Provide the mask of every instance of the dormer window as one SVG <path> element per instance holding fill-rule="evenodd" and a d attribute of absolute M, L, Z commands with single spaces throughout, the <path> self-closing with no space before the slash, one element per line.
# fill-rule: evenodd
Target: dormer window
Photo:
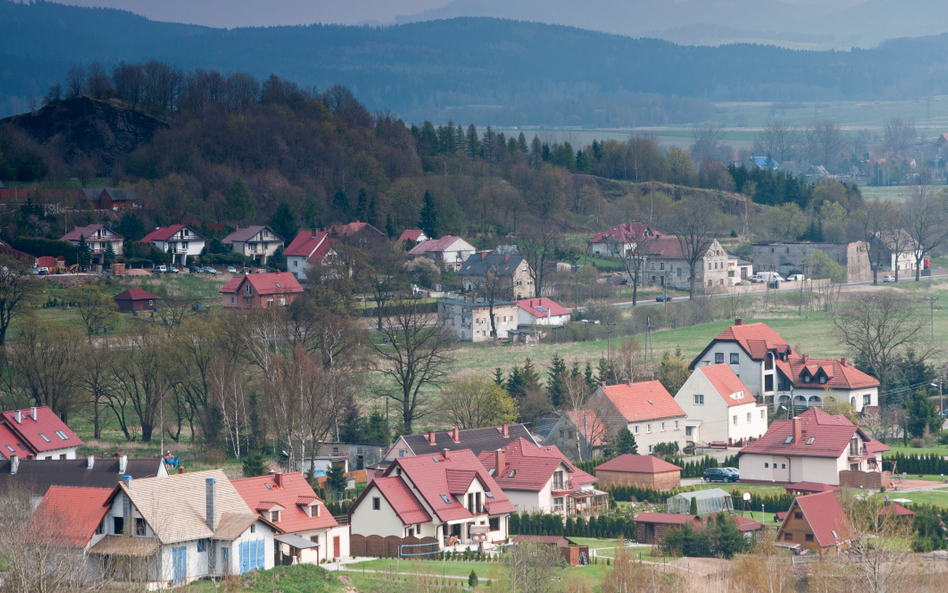
<path fill-rule="evenodd" d="M 276 523 L 280 521 L 280 511 L 276 510 L 275 511 L 271 511 L 270 516 L 270 521 Z"/>
<path fill-rule="evenodd" d="M 448 495 L 446 494 L 441 494 L 440 496 L 445 503 L 450 505 L 452 503 Z"/>
<path fill-rule="evenodd" d="M 812 376 L 808 373 L 804 373 L 802 376 L 804 383 L 810 383 L 812 380 Z"/>
<path fill-rule="evenodd" d="M 821 374 L 819 377 L 819 382 L 820 384 L 824 384 L 827 382 L 827 378 L 826 376 Z"/>

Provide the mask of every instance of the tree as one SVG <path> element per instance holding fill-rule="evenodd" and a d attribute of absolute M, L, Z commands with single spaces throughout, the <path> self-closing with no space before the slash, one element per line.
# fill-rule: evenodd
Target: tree
<path fill-rule="evenodd" d="M 626 454 L 637 455 L 638 453 L 637 443 L 633 434 L 627 429 L 620 431 L 619 439 L 614 448 L 615 455 L 621 455 Z"/>
<path fill-rule="evenodd" d="M 491 336 L 495 343 L 501 338 L 496 331 L 497 319 L 494 313 L 494 309 L 495 303 L 499 300 L 510 300 L 514 297 L 513 290 L 513 273 L 509 276 L 498 273 L 492 264 L 488 263 L 484 272 L 483 279 L 483 286 L 479 291 L 488 304 L 488 310 L 491 327 Z"/>
<path fill-rule="evenodd" d="M 274 212 L 269 221 L 269 225 L 277 235 L 283 239 L 284 245 L 292 241 L 295 237 L 300 224 L 296 214 L 288 203 L 284 201 L 277 208 Z"/>
<path fill-rule="evenodd" d="M 690 155 L 682 149 L 673 145 L 667 149 L 665 159 L 668 171 L 667 183 L 693 187 L 697 184 L 698 173 Z"/>
<path fill-rule="evenodd" d="M 633 551 L 625 547 L 616 547 L 612 570 L 607 572 L 602 584 L 602 593 L 659 593 L 664 589 L 663 584 L 665 580 L 662 573 L 653 566 L 637 560 Z"/>
<path fill-rule="evenodd" d="M 905 150 L 918 139 L 914 120 L 902 120 L 900 117 L 894 116 L 886 122 L 883 134 L 883 141 L 887 150 L 893 153 L 898 154 Z"/>
<path fill-rule="evenodd" d="M 473 569 L 468 577 L 468 585 L 473 591 L 477 588 L 479 580 L 476 573 Z"/>
<path fill-rule="evenodd" d="M 245 181 L 236 177 L 226 195 L 224 202 L 224 208 L 227 218 L 234 221 L 242 222 L 254 219 L 255 215 L 255 205 L 253 196 Z"/>
<path fill-rule="evenodd" d="M 345 475 L 344 467 L 342 463 L 331 463 L 326 474 L 327 478 L 326 484 L 327 490 L 334 492 L 343 492 L 346 488 L 348 483 L 348 479 Z"/>
<path fill-rule="evenodd" d="M 896 371 L 896 366 L 908 349 L 913 348 L 917 351 L 924 333 L 925 321 L 912 302 L 894 291 L 888 290 L 882 292 L 867 294 L 848 300 L 837 309 L 833 321 L 839 341 L 853 350 L 859 359 L 863 360 L 871 367 L 871 371 L 880 382 L 879 396 L 881 408 L 886 406 L 887 386 Z M 923 360 L 927 358 L 927 352 L 918 357 Z"/>
<path fill-rule="evenodd" d="M 688 368 L 688 362 L 682 357 L 680 349 L 673 355 L 666 351 L 663 355 L 658 369 L 656 377 L 670 394 L 675 395 L 691 374 Z"/>
<path fill-rule="evenodd" d="M 755 138 L 753 148 L 755 153 L 762 156 L 769 156 L 781 164 L 787 160 L 792 160 L 796 153 L 799 143 L 798 133 L 795 126 L 775 118 L 769 125 L 764 128 Z"/>
<path fill-rule="evenodd" d="M 723 134 L 723 130 L 712 123 L 708 123 L 698 126 L 696 126 L 692 134 L 694 141 L 690 149 L 691 158 L 694 163 L 702 164 L 709 159 L 718 160 L 723 160 L 721 153 Z"/>
<path fill-rule="evenodd" d="M 255 450 L 241 459 L 243 477 L 254 477 L 266 475 L 267 471 L 265 461 L 260 452 Z"/>
<path fill-rule="evenodd" d="M 867 255 L 873 275 L 873 284 L 878 285 L 878 274 L 880 270 L 887 271 L 891 265 L 888 256 L 891 251 L 899 252 L 892 249 L 891 243 L 888 239 L 888 232 L 892 225 L 890 221 L 897 218 L 897 211 L 891 202 L 879 199 L 866 202 L 865 207 L 854 213 L 853 218 L 857 221 L 861 236 L 866 246 Z M 901 228 L 897 231 L 902 236 Z"/>
<path fill-rule="evenodd" d="M 821 250 L 817 250 L 805 258 L 805 264 L 811 279 L 827 279 L 836 284 L 845 284 L 847 279 L 847 269 L 840 264 L 833 261 L 826 253 Z"/>
<path fill-rule="evenodd" d="M 690 515 L 698 515 L 697 497 L 693 497 L 690 499 L 689 512 Z"/>
<path fill-rule="evenodd" d="M 557 256 L 560 252 L 561 230 L 549 220 L 533 220 L 525 224 L 517 245 L 529 266 L 529 271 L 534 287 L 534 298 L 542 297 L 546 277 L 549 268 L 556 260 Z"/>
<path fill-rule="evenodd" d="M 555 570 L 560 564 L 560 555 L 556 547 L 541 543 L 533 542 L 514 544 L 503 556 L 505 574 L 508 586 L 504 589 L 513 593 L 546 593 L 552 589 Z"/>
<path fill-rule="evenodd" d="M 822 165 L 832 172 L 836 172 L 841 153 L 845 149 L 846 143 L 840 127 L 831 118 L 820 121 L 808 122 L 804 127 L 804 135 L 807 145 L 807 149 L 810 164 Z"/>
<path fill-rule="evenodd" d="M 380 389 L 380 394 L 400 404 L 404 434 L 412 434 L 413 423 L 428 414 L 431 397 L 429 390 L 438 385 L 448 376 L 450 357 L 448 353 L 455 340 L 454 336 L 441 319 L 430 313 L 416 300 L 407 300 L 399 298 L 391 307 L 392 311 L 379 333 L 384 340 L 372 342 L 372 350 L 377 358 L 375 368 L 389 383 Z"/>
<path fill-rule="evenodd" d="M 106 265 L 110 265 L 116 258 L 116 254 L 113 245 L 114 244 L 110 241 L 106 243 L 106 249 L 104 253 L 104 260 Z"/>
<path fill-rule="evenodd" d="M 633 288 L 632 302 L 633 306 L 637 306 L 637 291 L 638 285 L 643 279 L 643 273 L 651 246 L 654 241 L 654 236 L 647 234 L 644 230 L 638 236 L 622 239 L 611 233 L 605 236 L 605 241 L 608 251 L 621 259 Z"/>
<path fill-rule="evenodd" d="M 115 231 L 127 241 L 139 241 L 147 234 L 144 222 L 141 216 L 133 212 L 126 211 L 119 220 L 115 227 Z"/>
<path fill-rule="evenodd" d="M 77 262 L 83 270 L 90 266 L 92 258 L 91 250 L 84 236 L 80 235 L 79 242 L 77 248 Z"/>
<path fill-rule="evenodd" d="M 486 376 L 479 375 L 459 378 L 442 387 L 440 407 L 443 416 L 451 425 L 463 429 L 480 428 L 516 422 L 519 414 L 519 407 L 516 400 L 502 387 Z"/>
<path fill-rule="evenodd" d="M 24 395 L 37 406 L 47 406 L 64 420 L 80 405 L 80 392 L 79 379 L 83 341 L 79 328 L 35 320 L 26 323 L 18 340 L 11 346 L 11 363 L 13 374 L 13 382 L 18 392 Z"/>
<path fill-rule="evenodd" d="M 40 293 L 40 281 L 30 273 L 28 268 L 24 263 L 0 254 L 0 346 L 4 345 L 7 331 L 12 321 L 24 314 L 34 297 Z"/>
<path fill-rule="evenodd" d="M 948 242 L 948 193 L 942 191 L 937 193 L 929 186 L 916 183 L 912 186 L 910 194 L 901 205 L 903 223 L 906 231 L 914 242 L 915 270 L 915 279 L 919 282 L 922 269 L 924 268 L 923 261 L 930 253 Z"/>
<path fill-rule="evenodd" d="M 424 196 L 423 205 L 418 223 L 421 230 L 430 238 L 438 238 L 437 234 L 439 225 L 438 216 L 438 212 L 431 194 L 426 190 Z"/>
<path fill-rule="evenodd" d="M 716 243 L 715 235 L 719 226 L 718 219 L 720 214 L 712 200 L 697 198 L 686 198 L 674 205 L 666 227 L 678 240 L 682 258 L 689 267 L 689 287 L 690 299 L 694 300 L 696 296 L 696 287 L 699 280 L 699 275 L 703 277 L 705 255 Z"/>
<path fill-rule="evenodd" d="M 101 286 L 86 284 L 73 287 L 69 289 L 70 300 L 76 304 L 81 319 L 86 329 L 90 344 L 92 336 L 109 327 L 116 328 L 118 308 L 111 296 Z"/>
<path fill-rule="evenodd" d="M 770 208 L 765 215 L 765 223 L 771 239 L 781 241 L 797 241 L 807 228 L 807 219 L 805 214 L 795 202 L 788 202 L 781 205 Z"/>
<path fill-rule="evenodd" d="M 85 70 L 78 66 L 74 66 L 67 71 L 66 78 L 66 95 L 69 99 L 81 97 L 85 86 Z"/>
<path fill-rule="evenodd" d="M 927 389 L 923 387 L 914 391 L 906 403 L 906 414 L 908 415 L 907 428 L 909 435 L 915 438 L 921 438 L 927 430 L 932 434 L 939 432 L 942 423 L 938 413 L 937 407 L 931 400 Z"/>

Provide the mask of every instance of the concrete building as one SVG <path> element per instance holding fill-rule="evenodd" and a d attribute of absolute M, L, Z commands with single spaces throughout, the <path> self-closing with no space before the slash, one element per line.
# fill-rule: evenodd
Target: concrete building
<path fill-rule="evenodd" d="M 491 306 L 483 297 L 464 297 L 464 299 L 447 300 L 438 302 L 438 319 L 444 323 L 461 341 L 484 342 L 494 339 L 490 318 Z M 509 330 L 516 330 L 518 325 L 518 306 L 515 302 L 495 300 L 493 304 L 494 325 L 498 336 L 506 336 Z"/>
<path fill-rule="evenodd" d="M 462 286 L 463 290 L 477 292 L 491 291 L 503 298 L 515 300 L 534 295 L 532 278 L 530 274 L 530 268 L 525 258 L 519 254 L 497 254 L 486 252 L 481 252 L 470 255 L 458 271 L 458 276 Z M 489 270 L 494 278 L 488 278 Z"/>
<path fill-rule="evenodd" d="M 681 290 L 690 290 L 690 269 L 683 255 L 680 241 L 676 238 L 663 237 L 652 240 L 645 246 L 644 255 L 646 259 L 642 272 L 643 280 L 649 284 L 669 287 Z M 715 240 L 703 254 L 696 270 L 696 291 L 705 293 L 724 290 L 729 286 L 728 275 L 728 256 L 719 242 Z"/>

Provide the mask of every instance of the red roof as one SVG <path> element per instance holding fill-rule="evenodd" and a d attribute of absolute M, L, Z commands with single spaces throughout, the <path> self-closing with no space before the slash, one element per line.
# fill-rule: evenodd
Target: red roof
<path fill-rule="evenodd" d="M 602 233 L 596 235 L 588 242 L 593 243 L 601 243 L 605 242 L 606 238 L 610 237 L 621 243 L 636 243 L 642 240 L 643 237 L 666 237 L 661 233 L 652 231 L 647 223 L 633 221 L 618 225 Z"/>
<path fill-rule="evenodd" d="M 651 474 L 674 471 L 681 471 L 680 467 L 653 456 L 624 454 L 596 467 L 596 471 L 600 470 Z"/>
<path fill-rule="evenodd" d="M 306 257 L 309 263 L 319 263 L 329 251 L 338 241 L 328 235 L 327 231 L 302 231 L 297 235 L 284 252 L 284 256 L 297 256 Z"/>
<path fill-rule="evenodd" d="M 785 353 L 792 355 L 793 351 L 783 338 L 779 334 L 764 323 L 757 323 L 745 324 L 741 321 L 737 324 L 730 326 L 717 336 L 691 364 L 689 368 L 694 368 L 704 355 L 719 341 L 737 342 L 750 357 L 755 360 L 762 360 L 767 353 L 771 351 L 781 354 Z"/>
<path fill-rule="evenodd" d="M 330 230 L 331 234 L 338 237 L 350 237 L 362 231 L 366 232 L 366 234 L 378 237 L 386 237 L 384 233 L 372 225 L 366 222 L 355 221 L 344 225 L 340 224 L 333 225 Z"/>
<path fill-rule="evenodd" d="M 34 452 L 28 448 L 23 439 L 19 438 L 9 427 L 4 424 L 0 424 L 0 457 L 7 459 L 14 455 L 23 458 Z"/>
<path fill-rule="evenodd" d="M 763 523 L 737 515 L 728 515 L 735 521 L 739 531 L 743 532 L 758 531 L 763 529 Z"/>
<path fill-rule="evenodd" d="M 523 299 L 516 302 L 520 308 L 535 317 L 540 318 L 546 317 L 550 315 L 557 316 L 570 315 L 570 311 L 548 298 L 542 297 L 543 298 Z"/>
<path fill-rule="evenodd" d="M 716 364 L 711 366 L 701 367 L 695 369 L 704 375 L 718 394 L 728 406 L 736 406 L 751 403 L 756 405 L 756 400 L 753 395 L 748 392 L 747 388 L 733 371 L 728 364 Z M 766 403 L 761 405 L 766 407 Z"/>
<path fill-rule="evenodd" d="M 505 468 L 496 468 L 496 451 L 483 451 L 478 458 L 485 468 L 496 470 L 493 473 L 494 478 L 503 490 L 530 491 L 541 491 L 550 481 L 555 471 L 562 467 L 566 468 L 564 488 L 560 491 L 580 491 L 582 486 L 598 482 L 597 478 L 575 467 L 560 451 L 557 447 L 541 447 L 521 437 L 504 447 Z"/>
<path fill-rule="evenodd" d="M 84 237 L 88 242 L 92 234 L 102 228 L 108 228 L 106 225 L 100 224 L 93 224 L 83 227 L 78 227 L 63 236 L 60 240 L 65 241 L 79 241 L 80 237 Z M 121 240 L 122 237 L 109 228 L 109 230 L 111 232 L 116 236 L 110 240 Z M 105 238 L 96 238 L 97 241 L 108 240 Z"/>
<path fill-rule="evenodd" d="M 401 521 L 406 525 L 425 523 L 431 521 L 431 516 L 409 486 L 399 477 L 384 477 L 375 479 L 369 484 L 364 493 L 371 491 L 373 487 L 379 491 L 393 509 Z M 355 508 L 364 495 L 351 508 Z"/>
<path fill-rule="evenodd" d="M 279 515 L 280 519 L 275 524 L 287 533 L 291 533 L 330 528 L 337 526 L 337 522 L 304 478 L 297 471 L 278 475 L 272 474 L 258 477 L 230 480 L 234 487 L 250 508 L 266 507 L 271 508 L 277 504 L 283 508 Z M 312 518 L 305 513 L 304 506 L 314 501 L 318 504 L 320 516 L 316 516 L 316 509 L 314 506 Z M 266 516 L 265 519 L 270 520 L 270 516 Z"/>
<path fill-rule="evenodd" d="M 675 525 L 682 525 L 690 523 L 695 524 L 700 524 L 700 518 L 695 515 L 660 513 L 645 512 L 637 514 L 634 518 L 636 523 L 670 524 Z"/>
<path fill-rule="evenodd" d="M 852 529 L 846 514 L 834 492 L 824 492 L 796 497 L 794 504 L 799 507 L 813 532 L 817 542 L 822 547 L 828 547 L 850 540 L 852 536 Z M 787 517 L 793 516 L 788 512 Z"/>
<path fill-rule="evenodd" d="M 252 285 L 256 294 L 263 295 L 302 293 L 303 291 L 296 278 L 290 272 L 276 272 L 278 273 L 248 274 L 244 276 L 236 276 L 219 289 L 219 293 L 234 294 L 238 292 L 245 281 Z"/>
<path fill-rule="evenodd" d="M 788 492 L 804 492 L 813 493 L 834 491 L 841 489 L 837 486 L 809 481 L 802 481 L 785 486 L 785 490 Z"/>
<path fill-rule="evenodd" d="M 914 516 L 914 512 L 908 509 L 897 503 L 891 503 L 879 510 L 879 514 L 884 515 L 888 515 L 893 514 L 897 516 Z"/>
<path fill-rule="evenodd" d="M 637 422 L 675 417 L 682 417 L 686 415 L 684 411 L 658 380 L 605 386 L 600 388 L 617 409 L 627 422 Z"/>
<path fill-rule="evenodd" d="M 781 360 L 776 361 L 778 369 L 798 387 L 811 387 L 841 389 L 855 389 L 880 386 L 879 381 L 867 374 L 851 366 L 845 358 L 838 360 L 812 359 L 807 356 L 790 356 L 786 362 Z M 820 377 L 825 377 L 825 383 L 819 383 Z M 809 382 L 804 381 L 805 376 L 810 378 Z"/>
<path fill-rule="evenodd" d="M 146 235 L 141 241 L 144 242 L 166 241 L 176 233 L 185 228 L 185 225 L 180 224 L 177 224 L 166 227 L 161 227 Z"/>
<path fill-rule="evenodd" d="M 131 288 L 133 289 L 128 289 L 114 296 L 113 299 L 117 301 L 122 300 L 154 300 L 159 298 L 144 290 L 137 288 Z"/>
<path fill-rule="evenodd" d="M 398 239 L 398 242 L 402 242 L 409 239 L 418 243 L 420 238 L 424 233 L 422 230 L 415 229 L 405 229 Z"/>
<path fill-rule="evenodd" d="M 431 252 L 442 252 L 446 250 L 456 242 L 460 241 L 464 243 L 460 250 L 475 250 L 475 248 L 460 237 L 447 235 L 438 239 L 430 239 L 419 244 L 408 252 L 412 255 L 422 255 Z"/>
<path fill-rule="evenodd" d="M 49 533 L 46 529 L 42 529 L 39 537 L 47 536 L 55 540 L 55 544 L 64 544 L 69 546 L 82 547 L 86 545 L 94 534 L 111 506 L 111 501 L 118 488 L 93 488 L 52 485 L 47 491 L 33 515 L 34 521 L 49 522 L 53 533 Z"/>
<path fill-rule="evenodd" d="M 858 433 L 866 443 L 866 448 L 874 452 L 890 450 L 887 446 L 871 439 L 857 426 L 848 421 L 843 415 L 833 416 L 815 408 L 809 408 L 798 416 L 801 423 L 802 437 L 795 442 L 786 443 L 787 439 L 793 435 L 793 420 L 775 420 L 765 434 L 756 441 L 744 447 L 739 454 L 789 455 L 796 456 L 827 457 L 837 458 L 849 448 L 851 439 Z"/>
<path fill-rule="evenodd" d="M 3 422 L 19 436 L 31 448 L 39 453 L 59 449 L 81 446 L 83 443 L 51 409 L 45 406 L 36 407 L 36 421 L 32 417 L 30 408 L 21 411 L 21 422 L 16 422 L 16 411 L 2 412 Z M 58 433 L 63 433 L 61 437 Z"/>

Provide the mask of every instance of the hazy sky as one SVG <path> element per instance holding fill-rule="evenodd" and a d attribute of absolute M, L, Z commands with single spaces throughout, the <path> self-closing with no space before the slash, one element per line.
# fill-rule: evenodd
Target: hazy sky
<path fill-rule="evenodd" d="M 356 24 L 367 21 L 393 22 L 396 16 L 413 14 L 448 4 L 451 0 L 55 0 L 59 3 L 78 6 L 118 8 L 136 13 L 153 20 L 176 22 L 228 28 L 252 26 L 267 26 L 323 23 Z"/>

